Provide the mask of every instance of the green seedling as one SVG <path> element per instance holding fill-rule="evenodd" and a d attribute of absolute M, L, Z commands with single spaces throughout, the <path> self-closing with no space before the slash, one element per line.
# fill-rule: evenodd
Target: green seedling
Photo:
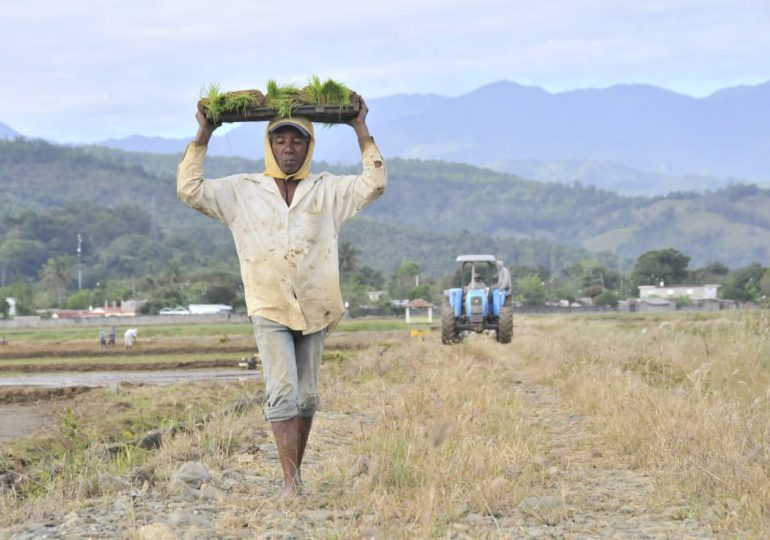
<path fill-rule="evenodd" d="M 204 91 L 205 97 L 203 98 L 207 101 L 206 106 L 210 118 L 214 123 L 218 122 L 224 109 L 224 100 L 225 102 L 224 94 L 220 90 L 220 86 L 217 84 L 212 84 Z"/>
<path fill-rule="evenodd" d="M 254 94 L 246 92 L 225 93 L 223 108 L 225 112 L 239 112 L 244 113 L 251 107 L 259 105 L 257 98 Z"/>
<path fill-rule="evenodd" d="M 219 85 L 214 84 L 209 86 L 203 93 L 203 101 L 210 119 L 218 123 L 223 113 L 232 112 L 244 113 L 251 108 L 265 106 L 274 111 L 279 118 L 291 117 L 292 113 L 300 106 L 305 105 L 337 106 L 342 109 L 351 107 L 351 90 L 344 85 L 330 78 L 323 81 L 318 75 L 313 75 L 307 84 L 301 88 L 292 84 L 280 85 L 274 80 L 268 80 L 266 86 L 267 90 L 264 102 L 258 93 L 240 91 L 224 93 L 220 91 Z"/>
<path fill-rule="evenodd" d="M 344 85 L 330 78 L 325 81 L 321 81 L 320 77 L 313 75 L 307 85 L 303 88 L 303 92 L 306 103 L 321 105 L 334 105 L 342 107 L 351 107 L 351 102 L 350 98 L 351 90 Z"/>
<path fill-rule="evenodd" d="M 266 95 L 268 107 L 276 111 L 279 117 L 290 117 L 293 110 L 298 106 L 302 104 L 302 99 L 301 90 L 293 85 L 287 85 L 279 86 L 275 80 L 268 80 L 267 85 L 267 91 Z"/>

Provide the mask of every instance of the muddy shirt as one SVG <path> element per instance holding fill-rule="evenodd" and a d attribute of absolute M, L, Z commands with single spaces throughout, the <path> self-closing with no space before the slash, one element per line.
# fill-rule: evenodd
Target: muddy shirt
<path fill-rule="evenodd" d="M 344 312 L 339 282 L 338 249 L 338 235 L 342 225 L 384 192 L 387 176 L 382 156 L 372 140 L 368 138 L 361 143 L 363 173 L 357 176 L 337 176 L 327 173 L 311 174 L 300 182 L 288 207 L 273 179 L 263 174 L 241 174 L 210 180 L 203 179 L 206 146 L 196 143 L 189 144 L 180 162 L 177 172 L 177 194 L 179 199 L 197 210 L 226 224 L 231 230 L 239 257 L 248 313 L 266 318 L 307 334 L 335 326 Z"/>

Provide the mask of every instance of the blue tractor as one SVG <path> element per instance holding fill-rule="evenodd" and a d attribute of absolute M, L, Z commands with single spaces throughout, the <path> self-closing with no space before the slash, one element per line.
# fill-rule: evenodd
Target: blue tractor
<path fill-rule="evenodd" d="M 451 344 L 461 342 L 465 332 L 475 332 L 494 331 L 498 342 L 509 343 L 513 336 L 513 309 L 510 297 L 506 292 L 490 285 L 496 282 L 496 258 L 492 255 L 459 255 L 456 260 L 459 264 L 460 286 L 446 290 L 441 313 L 441 324 L 442 343 Z"/>

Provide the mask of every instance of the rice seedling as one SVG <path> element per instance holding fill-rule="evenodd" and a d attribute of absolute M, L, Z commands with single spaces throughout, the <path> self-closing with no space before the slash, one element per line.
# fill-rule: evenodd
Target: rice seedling
<path fill-rule="evenodd" d="M 211 85 L 204 91 L 199 106 L 213 122 L 219 122 L 223 114 L 236 113 L 242 117 L 261 108 L 267 108 L 266 115 L 257 119 L 267 119 L 271 116 L 288 119 L 299 108 L 307 105 L 339 108 L 341 121 L 343 111 L 353 109 L 352 98 L 353 92 L 344 85 L 330 78 L 323 80 L 314 74 L 303 88 L 292 84 L 279 85 L 275 80 L 267 80 L 265 95 L 255 90 L 240 91 L 223 93 L 218 85 Z"/>
<path fill-rule="evenodd" d="M 223 113 L 230 113 L 237 112 L 243 114 L 250 108 L 264 105 L 264 99 L 261 94 L 255 90 L 251 90 L 222 93 L 218 84 L 213 84 L 203 91 L 204 96 L 201 101 L 210 118 L 213 122 L 218 123 Z"/>
<path fill-rule="evenodd" d="M 243 113 L 251 107 L 255 106 L 259 106 L 259 100 L 257 94 L 253 91 L 245 91 L 241 92 L 233 92 L 225 94 L 224 105 L 224 110 L 228 112 L 239 112 Z"/>
<path fill-rule="evenodd" d="M 220 90 L 220 86 L 217 84 L 211 84 L 204 92 L 205 107 L 211 120 L 216 123 L 219 119 L 224 111 L 224 95 Z"/>
<path fill-rule="evenodd" d="M 301 91 L 298 87 L 289 84 L 281 86 L 274 80 L 268 80 L 266 96 L 267 98 L 267 106 L 275 111 L 279 117 L 290 117 L 293 110 L 302 103 L 302 95 Z"/>
<path fill-rule="evenodd" d="M 303 89 L 303 93 L 306 103 L 321 105 L 331 105 L 345 107 L 351 107 L 351 90 L 344 85 L 330 78 L 323 82 L 317 75 L 313 75 L 308 83 Z"/>

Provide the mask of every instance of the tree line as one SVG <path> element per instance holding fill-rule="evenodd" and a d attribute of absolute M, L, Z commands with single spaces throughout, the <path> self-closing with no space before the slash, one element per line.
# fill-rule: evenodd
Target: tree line
<path fill-rule="evenodd" d="M 385 196 L 342 230 L 340 247 L 343 293 L 352 306 L 370 305 L 369 291 L 386 291 L 378 303 L 419 297 L 438 302 L 444 289 L 455 285 L 454 258 L 461 253 L 492 253 L 505 261 L 513 273 L 515 293 L 522 304 L 589 296 L 601 302 L 635 295 L 642 278 L 656 282 L 685 279 L 693 283 L 712 281 L 721 284 L 723 297 L 756 302 L 766 296 L 764 266 L 770 259 L 770 243 L 763 240 L 770 227 L 769 190 L 741 185 L 706 194 L 679 193 L 664 197 L 624 197 L 588 186 L 535 183 L 473 166 L 432 161 L 393 159 L 388 162 L 391 180 Z M 49 307 L 85 308 L 130 298 L 147 299 L 145 310 L 201 302 L 242 304 L 238 263 L 230 234 L 224 226 L 185 207 L 175 200 L 173 175 L 178 156 L 128 153 L 97 148 L 80 149 L 18 139 L 0 143 L 0 298 L 16 297 L 21 314 Z M 663 264 L 637 272 L 636 268 L 664 245 L 688 258 L 684 273 L 667 274 Z M 259 163 L 240 159 L 210 158 L 206 169 L 214 176 L 259 169 Z M 355 173 L 357 168 L 316 166 L 342 173 Z M 712 228 L 707 234 L 698 229 L 700 221 Z M 684 224 L 697 232 L 682 232 Z"/>
<path fill-rule="evenodd" d="M 107 209 L 86 204 L 70 205 L 42 213 L 27 211 L 0 219 L 0 298 L 15 297 L 18 315 L 33 314 L 36 310 L 54 307 L 80 310 L 129 299 L 143 299 L 145 313 L 157 313 L 159 309 L 194 303 L 219 303 L 232 305 L 237 309 L 244 307 L 243 291 L 232 241 L 222 237 L 225 228 L 197 227 L 175 232 L 164 232 L 147 209 L 128 205 Z M 692 269 L 689 256 L 673 248 L 646 251 L 636 259 L 630 271 L 624 272 L 613 266 L 618 260 L 580 252 L 564 253 L 555 265 L 553 251 L 539 261 L 534 250 L 529 260 L 511 259 L 506 261 L 512 275 L 514 297 L 519 303 L 533 305 L 589 297 L 597 305 L 614 305 L 619 299 L 637 297 L 639 285 L 721 284 L 720 297 L 743 302 L 766 302 L 770 294 L 770 270 L 757 262 L 733 270 L 717 261 Z M 391 271 L 369 264 L 362 257 L 361 243 L 343 239 L 338 247 L 343 296 L 353 312 L 372 308 L 391 309 L 393 300 L 421 298 L 439 304 L 445 289 L 458 286 L 459 278 L 453 260 L 457 252 L 442 254 L 443 272 L 428 272 L 418 259 L 403 258 Z M 483 238 L 476 244 L 470 243 L 465 253 L 484 252 Z M 7 306 L 0 300 L 0 311 L 7 314 Z M 379 290 L 374 301 L 369 294 Z"/>

